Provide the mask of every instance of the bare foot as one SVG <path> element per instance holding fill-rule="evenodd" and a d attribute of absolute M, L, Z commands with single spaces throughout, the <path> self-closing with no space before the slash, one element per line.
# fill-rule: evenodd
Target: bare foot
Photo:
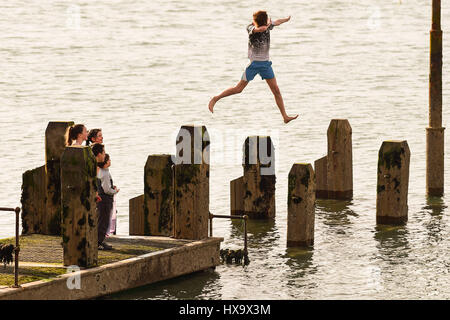
<path fill-rule="evenodd" d="M 210 100 L 208 107 L 211 113 L 213 113 L 213 109 L 215 104 L 217 101 L 214 97 Z"/>
<path fill-rule="evenodd" d="M 286 116 L 288 117 L 284 118 L 284 121 L 286 124 L 295 119 L 299 116 L 297 115 L 293 117 Z"/>

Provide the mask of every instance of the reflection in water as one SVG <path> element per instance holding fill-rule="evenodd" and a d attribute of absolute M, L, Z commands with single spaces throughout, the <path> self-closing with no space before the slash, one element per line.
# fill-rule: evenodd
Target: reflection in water
<path fill-rule="evenodd" d="M 343 228 L 353 223 L 348 217 L 359 217 L 350 207 L 353 205 L 352 201 L 341 200 L 327 199 L 316 199 L 316 217 L 322 220 L 323 224 L 327 226 L 331 226 L 330 230 L 338 234 L 345 234 L 350 230 L 347 228 Z"/>
<path fill-rule="evenodd" d="M 250 218 L 247 222 L 247 226 L 248 248 L 250 261 L 252 261 L 252 256 L 254 256 L 257 251 L 257 255 L 262 254 L 267 258 L 267 256 L 276 245 L 276 243 L 280 236 L 278 230 L 275 226 L 275 221 L 271 219 L 267 220 L 257 219 L 252 220 Z M 244 240 L 244 224 L 243 220 L 231 220 L 231 227 L 230 240 L 234 239 L 233 243 L 243 247 Z"/>
<path fill-rule="evenodd" d="M 426 197 L 426 205 L 421 209 L 426 212 L 429 212 L 431 216 L 430 221 L 425 224 L 426 229 L 428 237 L 427 239 L 430 244 L 435 244 L 443 240 L 442 231 L 443 233 L 443 228 L 442 219 L 444 210 L 447 208 L 442 197 Z"/>
<path fill-rule="evenodd" d="M 378 242 L 377 246 L 379 253 L 384 261 L 388 261 L 392 264 L 398 264 L 403 262 L 399 259 L 408 257 L 409 245 L 408 238 L 409 234 L 408 230 L 406 226 L 398 226 L 380 225 L 375 226 L 375 233 L 374 238 Z"/>
<path fill-rule="evenodd" d="M 220 277 L 219 273 L 211 270 L 197 272 L 184 276 L 179 277 L 137 288 L 114 294 L 110 296 L 105 296 L 100 299 L 175 299 L 202 299 L 206 298 L 221 299 L 221 293 Z"/>
<path fill-rule="evenodd" d="M 422 208 L 431 212 L 429 213 L 434 216 L 438 215 L 442 215 L 442 214 L 447 207 L 444 203 L 444 201 L 442 197 L 427 197 L 426 200 L 426 204 L 428 204 Z"/>
<path fill-rule="evenodd" d="M 317 273 L 318 270 L 317 265 L 313 265 L 313 259 L 314 248 L 300 248 L 293 247 L 289 248 L 286 248 L 285 254 L 281 257 L 285 258 L 285 263 L 289 268 L 284 272 L 284 276 L 286 280 L 286 286 L 294 288 L 303 286 L 305 280 L 308 282 L 308 287 L 311 289 L 317 287 L 317 283 L 311 279 L 310 275 Z"/>

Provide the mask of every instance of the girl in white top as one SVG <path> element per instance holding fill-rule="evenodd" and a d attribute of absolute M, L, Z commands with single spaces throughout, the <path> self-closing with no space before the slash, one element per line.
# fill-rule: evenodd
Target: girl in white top
<path fill-rule="evenodd" d="M 101 182 L 101 186 L 105 195 L 107 195 L 104 200 L 108 201 L 112 201 L 112 209 L 110 215 L 109 227 L 106 234 L 115 233 L 116 227 L 116 221 L 117 217 L 116 216 L 115 195 L 120 191 L 117 187 L 113 185 L 113 181 L 111 175 L 109 171 L 109 167 L 111 166 L 111 160 L 109 154 L 105 154 L 105 159 L 103 163 L 99 164 L 100 168 L 97 176 Z"/>

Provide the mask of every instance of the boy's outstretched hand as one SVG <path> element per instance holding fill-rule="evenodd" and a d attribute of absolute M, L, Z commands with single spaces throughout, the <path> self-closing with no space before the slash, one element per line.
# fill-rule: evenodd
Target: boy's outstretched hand
<path fill-rule="evenodd" d="M 276 26 L 277 26 L 290 20 L 291 16 L 286 17 L 288 18 L 279 19 L 272 23 Z"/>

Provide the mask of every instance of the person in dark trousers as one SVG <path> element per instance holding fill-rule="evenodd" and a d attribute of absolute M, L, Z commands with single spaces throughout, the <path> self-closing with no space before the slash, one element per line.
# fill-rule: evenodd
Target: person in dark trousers
<path fill-rule="evenodd" d="M 104 162 L 99 164 L 100 169 L 97 177 L 101 180 L 101 184 L 103 191 L 105 195 L 102 199 L 102 201 L 111 201 L 111 211 L 109 215 L 110 216 L 107 230 L 106 235 L 108 236 L 111 232 L 115 232 L 115 223 L 116 221 L 115 216 L 114 196 L 121 190 L 114 186 L 113 182 L 109 168 L 111 165 L 111 160 L 109 154 L 106 154 Z"/>
<path fill-rule="evenodd" d="M 99 165 L 103 163 L 105 160 L 106 155 L 104 146 L 103 144 L 95 143 L 92 147 L 92 151 L 97 161 L 97 176 L 98 198 L 97 202 L 98 224 L 98 250 L 111 250 L 112 246 L 108 244 L 104 241 L 109 225 L 110 215 L 112 208 L 112 201 L 108 201 L 110 196 L 105 193 L 102 187 L 102 182 L 99 176 L 101 176 L 100 169 L 101 169 Z"/>

